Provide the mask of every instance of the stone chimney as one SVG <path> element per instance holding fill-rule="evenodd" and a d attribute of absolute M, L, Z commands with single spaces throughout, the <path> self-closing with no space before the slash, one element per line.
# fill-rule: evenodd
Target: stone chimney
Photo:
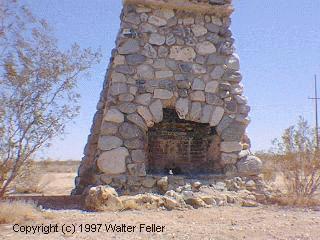
<path fill-rule="evenodd" d="M 239 71 L 240 67 L 238 56 L 235 52 L 234 43 L 230 29 L 232 9 L 231 0 L 125 0 L 121 16 L 121 24 L 106 76 L 97 110 L 76 180 L 76 187 L 72 194 L 80 194 L 89 185 L 109 184 L 114 187 L 121 193 L 131 194 L 141 192 L 157 191 L 157 181 L 165 176 L 172 180 L 172 184 L 183 184 L 186 178 L 208 179 L 209 176 L 224 176 L 257 175 L 261 169 L 261 161 L 249 153 L 250 142 L 245 132 L 249 120 L 248 115 L 250 108 L 247 104 L 247 98 L 243 96 L 242 76 Z"/>

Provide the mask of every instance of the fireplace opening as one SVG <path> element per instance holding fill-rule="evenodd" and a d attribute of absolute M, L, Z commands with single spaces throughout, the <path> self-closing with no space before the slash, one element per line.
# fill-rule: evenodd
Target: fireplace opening
<path fill-rule="evenodd" d="M 217 159 L 219 158 L 219 144 L 217 141 L 215 128 L 211 128 L 209 124 L 198 123 L 181 119 L 178 116 L 174 109 L 163 109 L 163 121 L 154 125 L 148 132 L 148 147 L 149 153 L 147 167 L 147 174 L 170 174 L 177 175 L 181 174 L 186 175 L 191 175 L 207 173 L 214 173 L 216 168 Z"/>

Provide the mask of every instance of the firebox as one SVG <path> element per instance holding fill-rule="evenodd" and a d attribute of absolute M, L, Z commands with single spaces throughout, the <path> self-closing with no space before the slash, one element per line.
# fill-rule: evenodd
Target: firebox
<path fill-rule="evenodd" d="M 177 116 L 175 109 L 163 109 L 163 120 L 148 130 L 148 155 L 147 173 L 154 174 L 193 174 L 214 172 L 214 158 L 211 157 L 209 151 L 210 145 L 214 142 L 215 129 L 208 124 L 198 123 L 181 119 Z"/>

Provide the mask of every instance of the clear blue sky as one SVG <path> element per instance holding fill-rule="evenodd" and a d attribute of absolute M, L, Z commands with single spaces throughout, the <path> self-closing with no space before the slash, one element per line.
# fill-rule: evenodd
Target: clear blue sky
<path fill-rule="evenodd" d="M 236 42 L 237 51 L 241 59 L 241 68 L 244 78 L 245 93 L 252 108 L 251 115 L 252 121 L 248 129 L 252 142 L 254 151 L 269 148 L 272 139 L 281 135 L 283 129 L 295 123 L 300 114 L 309 120 L 310 124 L 314 124 L 313 105 L 307 98 L 313 94 L 313 76 L 316 72 L 320 76 L 320 0 L 252 0 L 248 1 L 234 0 L 235 10 L 233 17 L 232 29 Z M 122 5 L 120 0 L 23 0 L 37 16 L 45 18 L 53 26 L 61 47 L 66 47 L 75 42 L 79 43 L 82 47 L 102 48 L 103 54 L 103 59 L 101 63 L 92 69 L 91 78 L 82 80 L 79 89 L 82 96 L 81 103 L 81 115 L 67 129 L 68 134 L 63 141 L 57 138 L 49 151 L 44 152 L 45 156 L 58 159 L 80 159 L 87 139 L 96 105 L 101 89 L 110 54 L 119 28 L 119 17 Z"/>

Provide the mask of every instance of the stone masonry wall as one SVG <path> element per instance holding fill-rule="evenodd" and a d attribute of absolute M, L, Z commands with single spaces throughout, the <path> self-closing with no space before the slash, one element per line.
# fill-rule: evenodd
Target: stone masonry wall
<path fill-rule="evenodd" d="M 215 128 L 221 142 L 219 164 L 227 175 L 248 174 L 258 174 L 251 166 L 257 163 L 249 157 L 248 145 L 245 140 L 245 130 L 249 122 L 248 114 L 251 108 L 247 105 L 247 99 L 243 95 L 242 77 L 239 71 L 240 67 L 239 58 L 234 49 L 234 40 L 229 28 L 231 23 L 230 16 L 221 17 L 216 14 L 204 14 L 197 12 L 188 12 L 177 9 L 163 9 L 131 4 L 125 4 L 121 16 L 121 26 L 109 65 L 100 101 L 97 106 L 97 111 L 76 181 L 76 188 L 73 193 L 79 195 L 87 185 L 109 184 L 124 192 L 128 192 L 139 189 L 152 189 L 156 181 L 146 175 L 146 164 L 148 160 L 147 131 L 156 124 L 162 121 L 164 108 L 175 109 L 180 118 L 199 123 L 205 123 Z M 210 1 L 210 4 L 223 5 L 223 0 Z"/>

